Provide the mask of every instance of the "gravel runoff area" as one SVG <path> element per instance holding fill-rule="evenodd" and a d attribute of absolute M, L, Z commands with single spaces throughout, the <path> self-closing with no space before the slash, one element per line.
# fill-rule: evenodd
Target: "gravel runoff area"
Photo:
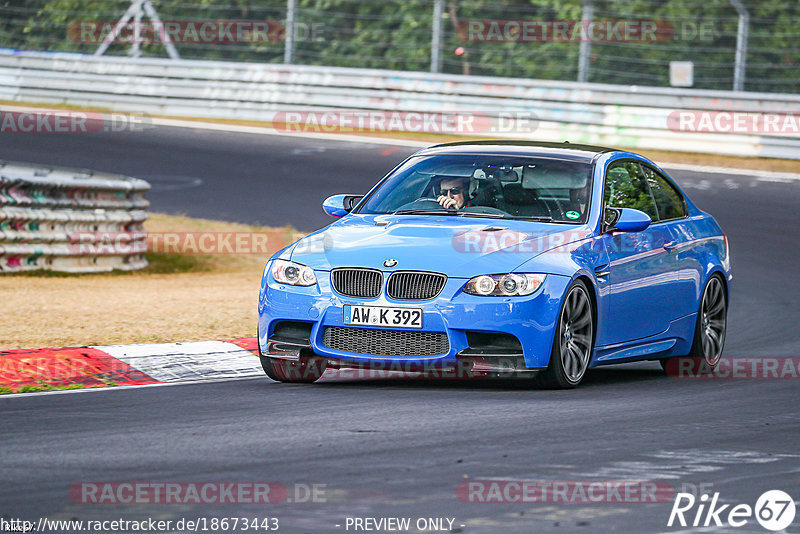
<path fill-rule="evenodd" d="M 3 296 L 4 308 L 14 313 L 0 325 L 0 349 L 171 342 L 255 337 L 259 282 L 266 260 L 272 253 L 295 239 L 296 233 L 290 229 L 275 229 L 224 222 L 154 214 L 144 226 L 161 250 L 147 254 L 151 265 L 143 271 L 124 273 L 69 275 L 50 273 L 5 274 L 0 277 L 0 292 Z M 177 236 L 177 246 L 165 245 L 169 236 Z M 201 248 L 211 254 L 195 254 L 192 243 Z M 191 253 L 174 253 L 180 247 Z"/>

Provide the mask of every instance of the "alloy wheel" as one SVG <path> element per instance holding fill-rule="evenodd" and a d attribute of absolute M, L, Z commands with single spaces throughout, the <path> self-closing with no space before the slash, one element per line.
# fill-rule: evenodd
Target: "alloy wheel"
<path fill-rule="evenodd" d="M 576 285 L 568 294 L 559 322 L 559 337 L 561 362 L 567 380 L 574 384 L 581 380 L 587 368 L 591 353 L 593 328 L 591 303 L 588 295 L 582 286 Z"/>
<path fill-rule="evenodd" d="M 722 353 L 725 338 L 727 315 L 725 296 L 721 281 L 715 276 L 709 280 L 704 293 L 701 307 L 700 328 L 703 356 L 710 367 L 714 367 L 718 363 Z"/>

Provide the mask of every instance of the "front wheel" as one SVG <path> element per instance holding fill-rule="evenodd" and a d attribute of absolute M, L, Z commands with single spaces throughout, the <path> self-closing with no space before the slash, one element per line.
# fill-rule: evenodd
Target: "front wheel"
<path fill-rule="evenodd" d="M 561 307 L 549 364 L 547 370 L 538 376 L 539 383 L 545 387 L 561 389 L 574 388 L 580 383 L 584 376 L 589 364 L 593 348 L 594 334 L 594 312 L 591 299 L 586 284 L 578 279 L 569 289 Z"/>
<path fill-rule="evenodd" d="M 316 357 L 302 358 L 299 360 L 289 360 L 264 356 L 260 356 L 262 367 L 266 375 L 273 380 L 288 383 L 312 383 L 316 381 L 321 377 L 325 370 L 327 362 L 325 359 Z"/>
<path fill-rule="evenodd" d="M 327 359 L 316 357 L 302 357 L 298 360 L 293 360 L 277 358 L 266 356 L 262 353 L 259 339 L 258 351 L 260 362 L 265 373 L 271 380 L 288 383 L 313 383 L 321 377 L 327 366 Z"/>

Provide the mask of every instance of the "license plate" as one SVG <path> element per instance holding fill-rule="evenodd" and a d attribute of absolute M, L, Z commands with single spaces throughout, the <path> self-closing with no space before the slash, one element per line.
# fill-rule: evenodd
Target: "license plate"
<path fill-rule="evenodd" d="M 355 325 L 362 325 L 405 328 L 422 328 L 422 309 L 418 308 L 405 308 L 351 305 L 345 305 L 343 311 L 344 319 L 344 324 Z"/>

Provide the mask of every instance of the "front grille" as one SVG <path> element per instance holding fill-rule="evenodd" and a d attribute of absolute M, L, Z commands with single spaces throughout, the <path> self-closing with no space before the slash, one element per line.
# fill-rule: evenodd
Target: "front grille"
<path fill-rule="evenodd" d="M 389 276 L 387 287 L 387 293 L 391 298 L 399 300 L 427 300 L 435 298 L 444 288 L 447 278 L 444 274 L 413 271 L 398 271 Z"/>
<path fill-rule="evenodd" d="M 379 270 L 348 268 L 334 269 L 331 273 L 333 287 L 340 294 L 353 297 L 368 298 L 374 298 L 380 296 L 383 280 L 382 274 Z"/>
<path fill-rule="evenodd" d="M 439 332 L 425 332 L 401 330 L 388 330 L 336 327 L 326 327 L 323 336 L 323 344 L 332 349 L 362 354 L 391 356 L 396 357 L 412 357 L 445 354 L 449 352 L 449 342 L 446 334 Z"/>

